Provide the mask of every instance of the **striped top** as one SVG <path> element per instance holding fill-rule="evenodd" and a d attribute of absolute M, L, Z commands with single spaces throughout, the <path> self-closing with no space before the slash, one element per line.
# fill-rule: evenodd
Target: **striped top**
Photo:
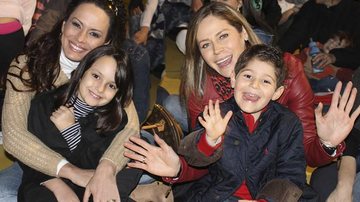
<path fill-rule="evenodd" d="M 75 123 L 67 128 L 61 131 L 62 136 L 63 136 L 67 143 L 69 147 L 70 151 L 73 151 L 77 146 L 81 140 L 81 129 L 80 124 L 78 121 L 80 118 L 85 117 L 90 113 L 94 111 L 95 107 L 90 106 L 81 100 L 77 97 L 73 96 L 70 100 L 70 103 L 73 103 L 74 111 Z"/>

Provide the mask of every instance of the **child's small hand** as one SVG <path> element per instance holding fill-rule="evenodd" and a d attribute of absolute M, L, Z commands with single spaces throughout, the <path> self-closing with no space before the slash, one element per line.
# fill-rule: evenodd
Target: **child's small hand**
<path fill-rule="evenodd" d="M 69 108 L 64 106 L 61 106 L 60 108 L 53 112 L 50 118 L 50 119 L 55 125 L 58 129 L 60 131 L 61 131 L 74 124 L 75 122 L 75 118 L 73 110 L 73 107 Z"/>
<path fill-rule="evenodd" d="M 223 116 L 222 118 L 221 114 L 218 100 L 217 99 L 214 105 L 212 100 L 209 100 L 209 105 L 205 106 L 203 113 L 203 117 L 199 117 L 198 119 L 201 124 L 206 130 L 206 132 L 207 140 L 215 142 L 223 135 L 226 129 L 228 123 L 232 115 L 232 111 L 227 112 L 227 113 L 224 118 Z"/>
<path fill-rule="evenodd" d="M 134 41 L 138 44 L 142 44 L 146 45 L 147 39 L 148 39 L 149 27 L 141 27 L 141 29 L 137 32 L 135 33 L 134 37 Z"/>

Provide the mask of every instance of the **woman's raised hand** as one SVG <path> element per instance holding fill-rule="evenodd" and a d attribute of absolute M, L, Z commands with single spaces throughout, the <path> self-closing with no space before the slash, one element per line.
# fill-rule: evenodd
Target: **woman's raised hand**
<path fill-rule="evenodd" d="M 214 142 L 217 142 L 218 138 L 222 136 L 225 132 L 228 123 L 232 115 L 232 112 L 230 111 L 224 116 L 226 117 L 222 117 L 219 105 L 219 100 L 216 100 L 215 104 L 214 105 L 212 100 L 209 100 L 209 103 L 204 109 L 202 118 L 200 115 L 198 119 L 201 124 L 206 130 L 206 137 L 210 144 Z"/>
<path fill-rule="evenodd" d="M 127 164 L 129 167 L 142 169 L 148 172 L 158 176 L 165 177 L 173 177 L 177 176 L 181 166 L 180 159 L 179 157 L 171 147 L 157 135 L 154 135 L 155 141 L 159 146 L 154 146 L 139 138 L 134 136 L 130 137 L 130 142 L 126 142 L 124 145 L 125 147 L 133 152 L 126 151 L 123 155 L 133 160 Z"/>
<path fill-rule="evenodd" d="M 352 84 L 350 81 L 347 85 L 342 96 L 340 94 L 342 83 L 338 82 L 335 89 L 332 99 L 330 109 L 324 116 L 322 112 L 323 106 L 321 102 L 315 110 L 316 123 L 318 136 L 319 136 L 321 141 L 325 144 L 334 147 L 341 143 L 348 135 L 352 129 L 356 119 L 360 113 L 360 106 L 355 106 L 356 110 L 351 113 L 353 107 L 357 92 L 357 88 L 352 88 Z"/>

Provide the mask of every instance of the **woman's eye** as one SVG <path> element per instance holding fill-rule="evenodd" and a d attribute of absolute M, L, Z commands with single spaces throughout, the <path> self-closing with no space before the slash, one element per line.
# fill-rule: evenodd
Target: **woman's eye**
<path fill-rule="evenodd" d="M 267 80 L 262 81 L 266 84 L 270 84 L 272 83 L 268 80 Z"/>
<path fill-rule="evenodd" d="M 221 34 L 220 37 L 220 39 L 224 39 L 228 37 L 230 35 L 226 33 L 225 34 Z"/>
<path fill-rule="evenodd" d="M 91 32 L 90 35 L 96 38 L 100 38 L 101 37 L 100 34 L 93 32 Z"/>
<path fill-rule="evenodd" d="M 92 74 L 93 78 L 98 79 L 99 79 L 99 75 L 95 74 Z"/>
<path fill-rule="evenodd" d="M 80 28 L 80 24 L 78 22 L 74 21 L 73 20 L 72 24 L 74 27 L 79 28 Z"/>
<path fill-rule="evenodd" d="M 205 43 L 201 45 L 201 48 L 204 49 L 208 47 L 209 47 L 209 43 Z"/>

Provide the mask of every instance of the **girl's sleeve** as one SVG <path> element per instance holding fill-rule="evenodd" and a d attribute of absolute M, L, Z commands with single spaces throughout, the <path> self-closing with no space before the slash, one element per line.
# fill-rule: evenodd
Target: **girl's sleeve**
<path fill-rule="evenodd" d="M 56 176 L 57 166 L 59 162 L 63 159 L 63 157 L 49 148 L 44 144 L 35 136 L 27 130 L 27 119 L 30 107 L 30 103 L 35 93 L 33 92 L 18 92 L 13 87 L 22 90 L 27 90 L 27 89 L 20 80 L 16 77 L 8 75 L 7 79 L 11 81 L 12 85 L 8 80 L 6 86 L 6 90 L 2 114 L 3 144 L 6 151 L 28 166 L 38 171 L 51 176 Z M 20 71 L 18 67 L 11 66 L 8 72 L 19 75 Z M 22 68 L 25 63 L 25 57 L 19 58 L 20 64 L 14 64 Z M 12 65 L 14 65 L 13 61 Z"/>
<path fill-rule="evenodd" d="M 130 136 L 134 135 L 139 136 L 140 127 L 138 118 L 137 113 L 135 109 L 134 102 L 133 104 L 132 100 L 129 106 L 125 108 L 128 118 L 128 122 L 124 128 L 124 129 L 119 132 L 114 139 L 109 147 L 104 154 L 100 161 L 104 159 L 108 160 L 114 163 L 116 166 L 117 171 L 119 171 L 123 168 L 125 167 L 129 160 L 128 158 L 124 157 L 123 153 L 124 153 L 125 149 L 124 145 L 123 147 L 124 142 L 128 141 Z"/>

